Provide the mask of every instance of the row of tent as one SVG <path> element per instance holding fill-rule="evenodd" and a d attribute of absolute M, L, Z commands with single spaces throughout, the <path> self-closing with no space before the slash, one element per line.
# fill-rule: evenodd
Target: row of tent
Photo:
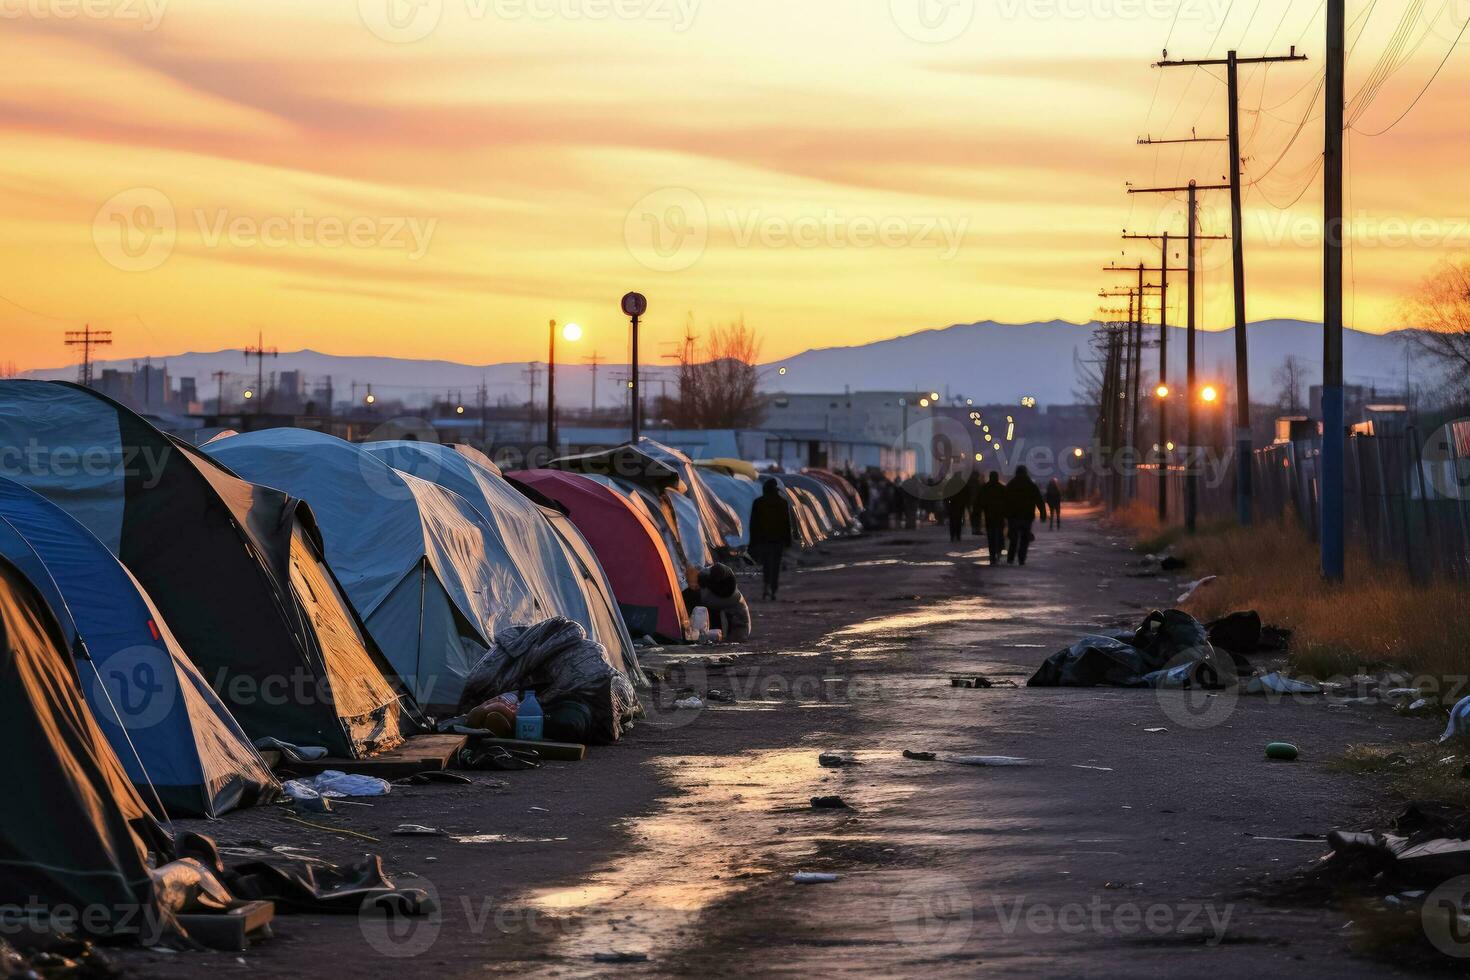
<path fill-rule="evenodd" d="M 643 683 L 633 636 L 691 640 L 682 592 L 696 570 L 717 558 L 734 561 L 746 543 L 745 519 L 763 477 L 738 460 L 700 462 L 652 441 L 554 461 L 548 469 L 505 474 L 475 449 L 416 442 L 349 443 L 318 432 L 285 428 L 224 435 L 197 449 L 172 438 L 109 398 L 68 383 L 0 381 L 0 554 L 47 606 L 67 652 L 76 690 L 119 770 L 157 816 L 217 815 L 274 795 L 277 783 L 254 745 L 264 739 L 325 748 L 332 757 L 362 759 L 427 729 L 428 717 L 454 712 L 468 673 L 503 628 L 561 617 L 579 623 L 634 685 Z M 804 545 L 855 531 L 860 502 L 846 480 L 815 472 L 777 476 Z"/>

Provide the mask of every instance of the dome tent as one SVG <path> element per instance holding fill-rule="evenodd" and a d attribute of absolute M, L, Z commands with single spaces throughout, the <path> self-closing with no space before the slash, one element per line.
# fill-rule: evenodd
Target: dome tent
<path fill-rule="evenodd" d="M 453 711 L 471 668 L 490 646 L 494 634 L 505 627 L 538 623 L 554 615 L 552 596 L 518 569 L 504 541 L 467 499 L 432 482 L 395 468 L 360 445 L 308 430 L 280 428 L 242 434 L 209 443 L 204 451 L 239 473 L 305 498 L 319 517 L 329 563 L 392 666 L 427 707 Z"/>
<path fill-rule="evenodd" d="M 0 446 L 21 447 L 16 453 L 0 454 L 0 474 L 37 492 L 78 520 L 128 568 L 160 610 L 184 650 L 252 740 L 270 736 L 295 744 L 323 746 L 334 756 L 356 757 L 393 747 L 414 727 L 412 702 L 392 685 L 376 652 L 364 642 L 355 619 L 321 560 L 319 535 L 309 509 L 282 492 L 242 481 L 192 448 L 167 437 L 127 408 L 89 389 L 63 382 L 0 381 Z"/>
<path fill-rule="evenodd" d="M 170 843 L 141 800 L 80 695 L 78 677 L 61 628 L 42 595 L 12 563 L 0 557 L 0 736 L 23 776 L 8 782 L 0 827 L 0 907 L 71 912 L 77 925 L 94 934 L 112 935 L 156 929 L 166 917 L 149 873 L 149 851 L 170 852 Z M 83 909 L 97 911 L 85 916 L 75 914 Z"/>
<path fill-rule="evenodd" d="M 630 630 L 638 636 L 653 635 L 671 642 L 683 642 L 688 629 L 688 617 L 674 565 L 656 527 L 631 502 L 615 490 L 585 476 L 551 470 L 528 470 L 510 474 L 511 479 L 529 486 L 556 501 L 589 542 L 606 569 L 618 606 Z"/>
<path fill-rule="evenodd" d="M 361 448 L 397 469 L 433 482 L 467 500 L 498 538 L 532 590 L 538 592 L 548 616 L 560 616 L 582 625 L 591 639 L 602 644 L 614 664 L 636 681 L 642 679 L 631 637 L 620 616 L 603 568 L 576 528 L 557 511 L 540 506 L 498 472 L 449 446 L 419 441 L 364 442 Z"/>
<path fill-rule="evenodd" d="M 58 507 L 16 483 L 0 478 L 0 552 L 15 561 L 42 590 L 72 644 L 84 698 L 127 774 L 144 798 L 163 807 L 160 817 L 193 816 L 214 817 L 272 796 L 277 784 L 268 767 L 232 717 L 187 658 L 164 619 L 134 578 L 94 536 Z"/>

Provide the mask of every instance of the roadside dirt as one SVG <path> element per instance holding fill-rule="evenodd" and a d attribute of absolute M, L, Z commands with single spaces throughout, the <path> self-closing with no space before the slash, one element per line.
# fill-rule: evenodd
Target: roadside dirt
<path fill-rule="evenodd" d="M 938 527 L 833 543 L 805 556 L 776 603 L 753 603 L 758 634 L 744 647 L 665 649 L 644 659 L 699 692 L 732 691 L 737 702 L 691 713 L 670 708 L 675 691 L 662 691 L 648 719 L 619 745 L 594 750 L 586 761 L 519 773 L 475 774 L 472 787 L 416 787 L 312 820 L 334 829 L 304 828 L 271 809 L 234 814 L 214 824 L 188 824 L 235 848 L 291 847 L 332 862 L 378 852 L 399 883 L 432 889 L 442 913 L 398 924 L 358 917 L 280 916 L 274 938 L 243 955 L 128 952 L 124 961 L 142 974 L 288 976 L 339 970 L 354 976 L 478 976 L 490 971 L 552 976 L 796 974 L 1173 976 L 1207 970 L 1218 976 L 1383 976 L 1395 966 L 1352 956 L 1340 912 L 1267 907 L 1253 897 L 1257 882 L 1315 861 L 1323 847 L 1291 837 L 1373 825 L 1385 804 L 1368 783 L 1325 766 L 1344 745 L 1425 736 L 1424 725 L 1373 708 L 1330 708 L 1319 699 L 1209 698 L 1189 707 L 1179 694 L 1107 690 L 1026 690 L 1024 681 L 1045 657 L 1097 626 L 1132 625 L 1179 594 L 1179 577 L 1142 578 L 1124 542 L 1083 513 L 1057 533 L 1040 529 L 1028 567 L 988 566 L 971 536 L 956 547 Z M 1023 757 L 1035 765 L 989 768 L 905 759 L 903 750 Z M 467 839 L 390 837 L 404 822 L 430 824 Z M 1299 763 L 1268 763 L 1263 748 L 1278 738 L 1301 746 Z M 1003 686 L 980 690 L 951 687 L 951 677 L 982 675 Z M 793 884 L 797 871 L 837 873 L 835 884 Z M 848 809 L 813 809 L 812 796 L 841 795 Z M 701 667 L 698 657 L 735 653 L 733 667 Z M 830 750 L 860 763 L 835 769 L 817 763 Z"/>

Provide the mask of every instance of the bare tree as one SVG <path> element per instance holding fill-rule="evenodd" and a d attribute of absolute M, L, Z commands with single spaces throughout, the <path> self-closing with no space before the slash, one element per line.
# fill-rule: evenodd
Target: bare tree
<path fill-rule="evenodd" d="M 1304 410 L 1302 392 L 1306 378 L 1306 368 L 1296 355 L 1288 355 L 1273 374 L 1273 382 L 1279 387 L 1278 406 L 1286 415 L 1300 415 Z"/>
<path fill-rule="evenodd" d="M 18 372 L 16 363 L 13 361 L 0 362 L 0 379 L 9 378 L 16 376 Z"/>
<path fill-rule="evenodd" d="M 764 414 L 756 365 L 761 347 L 759 336 L 742 321 L 712 327 L 702 345 L 689 327 L 680 355 L 679 394 L 669 413 L 677 425 L 688 428 L 751 428 L 760 425 Z"/>
<path fill-rule="evenodd" d="M 1470 387 L 1470 256 L 1446 260 L 1429 275 L 1405 304 L 1404 316 L 1415 329 L 1410 334 L 1415 344 L 1446 368 L 1447 378 L 1453 386 L 1463 391 Z"/>

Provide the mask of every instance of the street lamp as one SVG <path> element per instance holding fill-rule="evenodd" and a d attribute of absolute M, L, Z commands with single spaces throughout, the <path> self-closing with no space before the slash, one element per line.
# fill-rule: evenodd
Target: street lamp
<path fill-rule="evenodd" d="M 1200 396 L 1202 401 L 1206 403 L 1213 403 L 1217 401 L 1219 397 L 1219 392 L 1214 386 L 1206 385 L 1201 391 Z"/>
<path fill-rule="evenodd" d="M 551 319 L 549 330 L 548 380 L 547 393 L 547 448 L 554 455 L 557 450 L 557 434 L 555 396 L 555 363 L 557 331 L 557 320 Z M 562 329 L 562 335 L 566 341 L 576 343 L 583 335 L 582 327 L 574 323 L 568 323 Z"/>
<path fill-rule="evenodd" d="M 1170 393 L 1169 387 L 1165 384 L 1160 384 L 1156 389 L 1155 393 L 1158 398 L 1162 399 L 1168 397 Z"/>

